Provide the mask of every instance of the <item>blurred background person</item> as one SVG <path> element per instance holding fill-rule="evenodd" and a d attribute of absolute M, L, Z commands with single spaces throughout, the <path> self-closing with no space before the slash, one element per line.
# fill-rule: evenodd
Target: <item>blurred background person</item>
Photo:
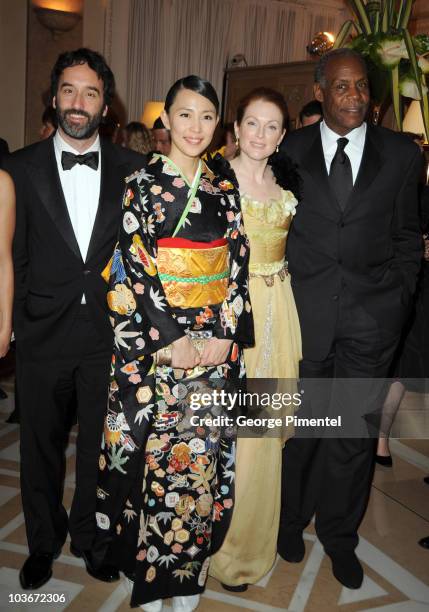
<path fill-rule="evenodd" d="M 166 156 L 168 156 L 170 152 L 171 146 L 171 140 L 170 131 L 166 129 L 160 117 L 155 120 L 153 125 L 152 132 L 152 146 L 153 150 Z"/>
<path fill-rule="evenodd" d="M 109 107 L 106 117 L 103 117 L 99 127 L 99 133 L 100 137 L 108 140 L 112 143 L 118 143 L 118 138 L 120 131 L 120 121 L 119 116 L 116 111 Z"/>
<path fill-rule="evenodd" d="M 235 157 L 238 152 L 238 147 L 234 131 L 234 127 L 233 123 L 229 123 L 225 125 L 224 132 L 224 149 L 223 156 L 229 161 Z"/>
<path fill-rule="evenodd" d="M 389 438 L 391 429 L 397 413 L 407 390 L 420 393 L 427 393 L 426 380 L 429 376 L 429 249 L 429 186 L 425 184 L 427 167 L 425 163 L 421 177 L 420 190 L 420 220 L 424 245 L 423 260 L 412 308 L 400 342 L 390 374 L 393 379 L 383 406 L 380 432 L 375 459 L 378 464 L 387 467 L 392 467 L 393 463 L 389 446 Z M 410 132 L 403 132 L 420 147 L 423 155 L 423 149 L 421 136 Z"/>
<path fill-rule="evenodd" d="M 49 105 L 45 109 L 42 115 L 42 125 L 40 129 L 39 134 L 40 140 L 44 140 L 50 137 L 56 130 L 58 125 L 57 120 L 56 113 L 53 107 Z"/>
<path fill-rule="evenodd" d="M 214 137 L 207 150 L 207 156 L 213 157 L 217 154 L 222 155 L 226 160 L 231 161 L 236 156 L 238 149 L 235 136 L 233 123 L 228 123 L 223 127 L 219 125 L 216 128 Z"/>
<path fill-rule="evenodd" d="M 321 104 L 318 100 L 312 100 L 303 106 L 299 114 L 300 127 L 305 127 L 311 125 L 320 121 L 323 117 L 323 112 Z"/>
<path fill-rule="evenodd" d="M 152 148 L 151 134 L 148 128 L 143 124 L 139 122 L 129 122 L 122 131 L 122 146 L 143 154 L 147 154 Z"/>

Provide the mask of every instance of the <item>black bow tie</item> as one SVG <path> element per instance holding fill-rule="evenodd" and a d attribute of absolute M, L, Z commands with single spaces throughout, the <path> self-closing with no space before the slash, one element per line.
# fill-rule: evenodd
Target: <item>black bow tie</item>
<path fill-rule="evenodd" d="M 96 150 L 82 155 L 78 155 L 71 152 L 63 151 L 61 158 L 61 162 L 63 170 L 69 170 L 74 167 L 75 164 L 86 165 L 94 170 L 98 170 L 99 158 L 99 154 Z"/>

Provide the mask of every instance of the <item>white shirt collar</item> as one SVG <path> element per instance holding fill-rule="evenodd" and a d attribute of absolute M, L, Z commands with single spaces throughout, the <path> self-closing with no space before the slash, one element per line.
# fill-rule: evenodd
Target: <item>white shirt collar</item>
<path fill-rule="evenodd" d="M 72 153 L 81 155 L 92 151 L 100 151 L 100 138 L 98 134 L 95 140 L 89 148 L 82 152 L 75 149 L 67 142 L 62 138 L 58 130 L 57 130 L 53 138 L 55 147 L 60 154 L 64 151 L 72 152 Z"/>
<path fill-rule="evenodd" d="M 362 147 L 365 140 L 367 125 L 364 121 L 359 127 L 355 128 L 349 132 L 344 136 L 338 134 L 328 127 L 328 126 L 323 119 L 320 124 L 321 136 L 324 141 L 328 147 L 337 146 L 337 140 L 342 137 L 347 138 L 349 142 L 348 145 L 354 145 L 358 147 Z"/>

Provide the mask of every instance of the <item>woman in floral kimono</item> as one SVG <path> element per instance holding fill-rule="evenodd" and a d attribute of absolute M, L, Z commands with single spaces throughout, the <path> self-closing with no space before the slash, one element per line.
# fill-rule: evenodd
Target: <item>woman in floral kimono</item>
<path fill-rule="evenodd" d="M 141 171 L 128 178 L 123 203 L 123 220 L 118 243 L 106 274 L 110 274 L 109 304 L 115 335 L 108 410 L 105 421 L 99 480 L 96 553 L 100 559 L 105 555 L 123 571 L 132 586 L 131 606 L 141 605 L 145 611 L 162 610 L 162 598 L 173 597 L 173 610 L 194 610 L 205 585 L 210 555 L 219 548 L 229 524 L 233 505 L 235 440 L 233 428 L 209 426 L 191 419 L 202 411 L 194 411 L 195 393 L 230 384 L 244 376 L 242 347 L 253 343 L 253 327 L 247 286 L 249 249 L 242 225 L 238 192 L 220 162 L 207 165 L 199 159 L 211 140 L 218 118 L 218 99 L 211 84 L 193 75 L 177 81 L 167 94 L 162 120 L 171 131 L 172 145 L 170 158 L 155 154 Z"/>

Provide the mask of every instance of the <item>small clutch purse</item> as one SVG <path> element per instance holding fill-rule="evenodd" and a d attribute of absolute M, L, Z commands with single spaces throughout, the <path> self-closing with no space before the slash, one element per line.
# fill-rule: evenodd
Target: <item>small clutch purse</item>
<path fill-rule="evenodd" d="M 213 335 L 211 330 L 206 330 L 202 331 L 188 331 L 186 334 L 190 340 L 194 348 L 196 349 L 200 356 L 202 355 L 207 341 L 211 339 Z M 171 366 L 172 352 L 172 345 L 168 345 L 160 349 L 153 355 L 156 366 Z"/>

